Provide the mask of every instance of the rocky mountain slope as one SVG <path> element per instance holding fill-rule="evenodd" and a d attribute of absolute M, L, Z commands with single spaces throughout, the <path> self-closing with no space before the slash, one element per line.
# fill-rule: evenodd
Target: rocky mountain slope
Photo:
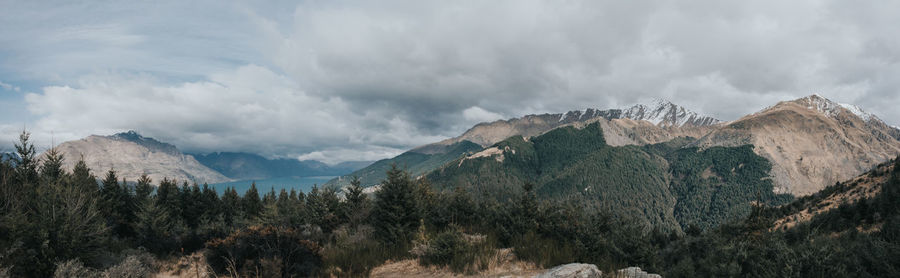
<path fill-rule="evenodd" d="M 130 181 L 136 181 L 142 174 L 146 174 L 157 183 L 165 177 L 179 181 L 185 181 L 201 183 L 216 183 L 230 181 L 231 179 L 201 164 L 192 156 L 181 153 L 175 146 L 142 136 L 134 131 L 108 136 L 92 135 L 80 140 L 65 142 L 55 148 L 65 156 L 65 167 L 70 170 L 79 159 L 83 158 L 87 165 L 96 173 L 102 173 L 110 169 L 114 169 L 120 178 L 125 178 Z"/>
<path fill-rule="evenodd" d="M 818 95 L 812 95 L 799 99 L 781 102 L 771 107 L 729 123 L 713 131 L 697 141 L 694 145 L 702 147 L 717 146 L 736 146 L 748 144 L 755 146 L 754 151 L 772 162 L 773 166 L 772 173 L 778 193 L 788 193 L 798 196 L 808 195 L 834 183 L 852 178 L 870 169 L 876 165 L 900 154 L 900 142 L 895 128 L 889 126 L 873 115 L 864 112 L 856 106 L 836 103 Z"/>

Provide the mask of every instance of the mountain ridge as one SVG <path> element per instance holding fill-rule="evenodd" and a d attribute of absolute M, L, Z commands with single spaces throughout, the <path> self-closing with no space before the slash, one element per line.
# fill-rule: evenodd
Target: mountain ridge
<path fill-rule="evenodd" d="M 608 140 L 611 145 L 619 145 L 658 143 L 681 136 L 702 133 L 705 128 L 722 124 L 721 120 L 694 112 L 670 102 L 656 99 L 648 104 L 636 104 L 625 109 L 598 109 L 590 108 L 559 113 L 530 114 L 515 118 L 478 123 L 459 136 L 413 148 L 407 153 L 419 153 L 427 155 L 448 155 L 458 157 L 466 153 L 448 154 L 449 146 L 467 141 L 477 144 L 484 148 L 513 136 L 534 137 L 564 126 L 581 126 L 599 121 L 607 128 L 612 128 Z M 333 179 L 329 184 L 345 185 L 350 175 Z M 364 186 L 374 185 L 379 179 L 367 178 Z M 417 169 L 418 165 L 405 165 Z M 395 158 L 387 159 L 384 163 L 388 163 Z"/>

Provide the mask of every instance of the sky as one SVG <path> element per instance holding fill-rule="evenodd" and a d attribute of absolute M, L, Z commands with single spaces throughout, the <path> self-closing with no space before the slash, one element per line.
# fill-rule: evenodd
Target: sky
<path fill-rule="evenodd" d="M 657 97 L 723 120 L 732 120 L 782 101 L 817 93 L 836 101 L 855 104 L 893 125 L 900 125 L 900 2 L 890 1 L 536 1 L 264 1 L 264 6 L 255 1 L 0 1 L 0 149 L 9 148 L 23 128 L 31 132 L 39 148 L 93 134 L 106 135 L 129 130 L 173 144 L 188 152 L 237 151 L 257 153 L 270 157 L 292 157 L 332 162 L 386 159 L 412 147 L 459 135 L 476 123 L 537 113 L 554 113 L 591 108 L 619 108 Z"/>

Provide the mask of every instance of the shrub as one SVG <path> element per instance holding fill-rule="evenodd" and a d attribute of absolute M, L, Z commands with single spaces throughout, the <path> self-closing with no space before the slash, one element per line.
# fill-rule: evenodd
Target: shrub
<path fill-rule="evenodd" d="M 567 244 L 551 239 L 542 237 L 534 232 L 529 232 L 516 241 L 514 245 L 514 249 L 517 257 L 523 260 L 532 262 L 541 267 L 550 267 L 573 262 L 577 259 L 575 249 L 571 244 Z"/>
<path fill-rule="evenodd" d="M 315 243 L 306 239 L 300 232 L 290 228 L 253 226 L 235 232 L 223 239 L 216 239 L 207 243 L 208 250 L 206 256 L 209 265 L 219 274 L 229 273 L 233 275 L 246 276 L 280 276 L 284 277 L 297 276 L 306 277 L 311 276 L 318 272 L 322 264 L 320 247 Z"/>
<path fill-rule="evenodd" d="M 398 251 L 391 250 L 390 246 L 386 246 L 371 238 L 372 228 L 366 225 L 360 225 L 355 228 L 351 228 L 347 226 L 342 227 L 334 231 L 334 243 L 330 244 L 323 249 L 323 253 L 324 263 L 328 269 L 328 275 L 338 277 L 367 277 L 373 268 L 383 263 Z"/>
<path fill-rule="evenodd" d="M 103 273 L 103 277 L 139 278 L 146 277 L 150 277 L 154 272 L 152 263 L 149 263 L 147 259 L 138 255 L 129 255 L 120 263 L 107 269 Z M 80 276 L 69 276 L 72 277 L 82 277 Z"/>
<path fill-rule="evenodd" d="M 54 272 L 54 277 L 57 278 L 82 277 L 88 278 L 93 277 L 99 277 L 99 274 L 94 270 L 90 268 L 84 266 L 82 262 L 77 259 L 73 259 L 64 262 L 58 263 Z"/>
<path fill-rule="evenodd" d="M 419 256 L 419 260 L 421 264 L 426 265 L 447 266 L 453 271 L 459 273 L 473 273 L 486 268 L 491 256 L 494 252 L 492 245 L 487 242 L 486 237 L 466 235 L 458 228 L 451 227 L 445 231 L 438 234 L 417 252 Z"/>

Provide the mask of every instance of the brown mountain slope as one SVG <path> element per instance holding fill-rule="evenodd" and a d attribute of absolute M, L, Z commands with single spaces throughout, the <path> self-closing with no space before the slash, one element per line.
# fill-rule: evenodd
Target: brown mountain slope
<path fill-rule="evenodd" d="M 217 172 L 202 165 L 190 155 L 186 155 L 177 150 L 174 146 L 164 143 L 129 132 L 110 136 L 102 136 L 92 135 L 83 139 L 65 142 L 57 146 L 57 150 L 64 155 L 66 168 L 70 170 L 81 157 L 96 175 L 100 176 L 110 169 L 114 169 L 120 178 L 125 178 L 130 181 L 135 181 L 143 174 L 147 174 L 156 184 L 165 177 L 179 181 L 185 181 L 201 183 L 217 183 L 231 180 Z"/>
<path fill-rule="evenodd" d="M 808 195 L 836 182 L 850 179 L 870 169 L 877 164 L 888 160 L 900 154 L 900 142 L 892 134 L 896 131 L 873 116 L 866 114 L 851 106 L 838 104 L 817 95 L 813 95 L 792 101 L 781 102 L 774 106 L 727 124 L 698 140 L 695 145 L 703 147 L 716 146 L 735 146 L 747 144 L 754 144 L 756 153 L 768 159 L 773 164 L 772 171 L 777 193 L 789 193 L 799 196 Z"/>
<path fill-rule="evenodd" d="M 815 216 L 829 211 L 838 207 L 843 204 L 852 204 L 864 198 L 872 198 L 881 192 L 883 186 L 888 180 L 895 167 L 893 162 L 889 162 L 880 165 L 874 169 L 854 178 L 801 200 L 803 208 L 781 217 L 775 221 L 772 230 L 788 229 L 801 223 L 809 221 Z"/>

